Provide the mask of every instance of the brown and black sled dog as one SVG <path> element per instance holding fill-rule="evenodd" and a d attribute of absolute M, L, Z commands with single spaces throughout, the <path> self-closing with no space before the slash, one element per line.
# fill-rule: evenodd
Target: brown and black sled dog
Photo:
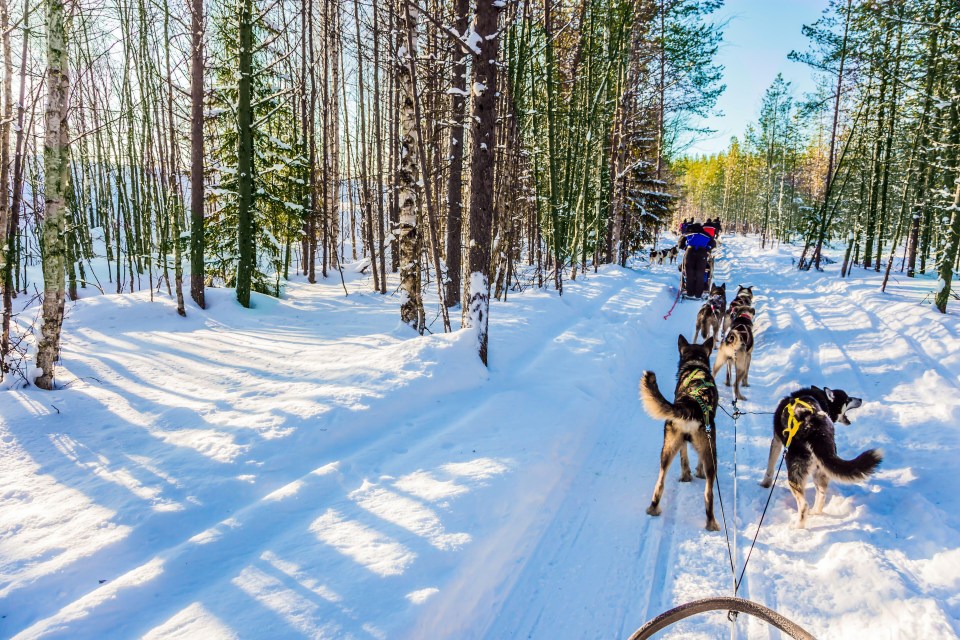
<path fill-rule="evenodd" d="M 681 482 L 692 480 L 685 442 L 690 442 L 697 451 L 699 459 L 698 471 L 702 468 L 707 482 L 704 493 L 707 530 L 718 531 L 719 526 L 714 516 L 713 503 L 713 487 L 716 475 L 716 431 L 715 418 L 718 402 L 718 393 L 711 371 L 709 357 L 713 348 L 713 337 L 700 344 L 690 344 L 681 333 L 678 340 L 680 357 L 674 403 L 668 402 L 659 390 L 655 374 L 645 370 L 640 385 L 640 395 L 647 413 L 656 419 L 665 419 L 663 444 L 660 459 L 660 469 L 651 503 L 647 510 L 648 515 L 657 516 L 661 513 L 660 503 L 667 471 L 678 450 L 681 455 Z"/>

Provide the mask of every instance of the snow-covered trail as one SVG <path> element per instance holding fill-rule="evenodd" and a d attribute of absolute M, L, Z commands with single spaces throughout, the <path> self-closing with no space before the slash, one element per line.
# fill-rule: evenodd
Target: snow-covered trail
<path fill-rule="evenodd" d="M 259 298 L 256 310 L 239 310 L 227 291 L 211 291 L 212 309 L 179 320 L 168 300 L 150 304 L 143 295 L 91 297 L 70 308 L 64 347 L 67 390 L 4 392 L 0 411 L 0 637 L 278 638 L 624 638 L 643 622 L 675 604 L 732 590 L 724 537 L 703 530 L 703 480 L 681 485 L 677 462 L 671 470 L 659 519 L 645 515 L 656 476 L 663 426 L 645 415 L 636 396 L 641 371 L 652 368 L 669 395 L 676 370 L 678 333 L 692 336 L 698 303 L 680 303 L 668 320 L 675 266 L 631 269 L 606 268 L 566 286 L 564 296 L 530 290 L 492 308 L 490 372 L 480 366 L 467 333 L 416 338 L 398 325 L 396 299 L 361 293 L 366 284 L 355 279 L 345 300 L 338 283 L 292 284 L 285 300 Z M 865 399 L 849 427 L 838 426 L 838 449 L 848 457 L 878 444 L 888 455 L 879 474 L 863 485 L 831 485 L 825 516 L 812 517 L 807 531 L 792 530 L 796 509 L 781 477 L 740 594 L 767 603 L 822 637 L 954 637 L 960 628 L 960 484 L 949 467 L 960 446 L 956 425 L 960 360 L 959 323 L 918 304 L 930 281 L 899 282 L 894 293 L 880 294 L 872 271 L 841 282 L 834 272 L 797 274 L 790 265 L 790 247 L 760 252 L 755 239 L 728 238 L 717 262 L 717 281 L 756 285 L 758 341 L 745 411 L 770 412 L 780 396 L 805 383 L 838 387 Z M 760 487 L 771 429 L 769 415 L 747 415 L 738 424 L 740 563 L 767 494 Z M 729 519 L 732 515 L 733 424 L 722 412 L 719 421 L 720 480 Z M 727 632 L 726 615 L 719 613 L 687 620 L 666 636 L 712 638 Z M 759 623 L 740 618 L 746 637 L 777 637 Z M 721 403 L 730 408 L 731 391 L 721 385 Z"/>

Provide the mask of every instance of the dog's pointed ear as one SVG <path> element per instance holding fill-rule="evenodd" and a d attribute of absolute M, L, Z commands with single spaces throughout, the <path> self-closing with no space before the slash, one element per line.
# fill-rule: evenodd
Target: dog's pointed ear
<path fill-rule="evenodd" d="M 714 341 L 714 337 L 712 336 L 706 340 L 703 344 L 703 347 L 708 351 L 706 352 L 710 353 L 713 351 Z"/>
<path fill-rule="evenodd" d="M 827 398 L 830 402 L 834 402 L 835 398 L 835 396 L 834 392 L 830 389 L 825 387 L 823 390 Z"/>
<path fill-rule="evenodd" d="M 720 290 L 724 292 L 725 294 L 725 282 L 718 287 L 718 290 Z"/>
<path fill-rule="evenodd" d="M 680 334 L 678 340 L 678 349 L 682 351 L 682 350 L 690 345 L 690 344 L 687 340 L 683 334 Z"/>
<path fill-rule="evenodd" d="M 752 294 L 753 285 L 746 287 L 746 290 L 750 292 Z"/>

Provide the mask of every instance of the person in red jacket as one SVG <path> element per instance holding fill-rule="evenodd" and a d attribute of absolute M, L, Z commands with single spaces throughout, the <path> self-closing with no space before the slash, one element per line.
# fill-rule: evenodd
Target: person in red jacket
<path fill-rule="evenodd" d="M 713 220 L 708 218 L 703 225 L 703 229 L 705 233 L 709 235 L 711 238 L 715 238 L 717 233 L 717 229 L 716 222 Z"/>

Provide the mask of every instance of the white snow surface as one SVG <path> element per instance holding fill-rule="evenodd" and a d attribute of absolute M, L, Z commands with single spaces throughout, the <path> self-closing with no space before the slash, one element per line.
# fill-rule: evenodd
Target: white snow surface
<path fill-rule="evenodd" d="M 636 264 L 635 269 L 607 267 L 565 284 L 564 295 L 532 289 L 491 305 L 489 371 L 475 357 L 472 331 L 417 337 L 399 322 L 397 298 L 369 293 L 369 276 L 347 271 L 351 296 L 344 297 L 337 277 L 314 285 L 294 280 L 281 300 L 255 295 L 253 310 L 239 308 L 230 289 L 207 289 L 208 311 L 190 306 L 183 320 L 165 295 L 150 303 L 147 293 L 95 296 L 68 304 L 58 391 L 0 391 L 0 638 L 625 638 L 645 621 L 682 602 L 732 592 L 724 535 L 703 530 L 703 480 L 679 484 L 679 461 L 672 466 L 658 519 L 645 514 L 657 473 L 663 426 L 643 413 L 636 388 L 643 369 L 654 370 L 669 398 L 676 369 L 678 332 L 692 338 L 697 302 L 681 302 L 666 321 L 678 278 L 675 266 Z M 960 447 L 960 329 L 955 311 L 941 316 L 925 299 L 936 280 L 895 277 L 888 294 L 879 292 L 880 274 L 859 269 L 842 281 L 835 263 L 823 273 L 797 273 L 791 264 L 796 247 L 758 250 L 756 238 L 726 238 L 717 261 L 718 281 L 755 285 L 757 342 L 744 411 L 771 412 L 781 396 L 805 384 L 826 385 L 865 399 L 849 426 L 837 425 L 838 453 L 849 459 L 868 447 L 883 447 L 886 457 L 878 473 L 861 485 L 831 484 L 824 513 L 796 531 L 796 507 L 781 473 L 739 595 L 770 606 L 822 638 L 948 638 L 960 632 L 960 481 L 951 468 Z M 732 504 L 734 424 L 722 411 L 718 419 L 720 480 L 727 520 L 737 520 L 738 571 L 768 495 L 761 487 L 771 430 L 770 415 L 745 415 L 737 425 L 737 505 Z M 699 615 L 670 628 L 662 638 L 717 638 L 730 633 L 725 612 Z M 763 622 L 739 616 L 740 638 L 778 638 Z M 730 409 L 731 391 L 720 384 L 722 405 Z"/>

